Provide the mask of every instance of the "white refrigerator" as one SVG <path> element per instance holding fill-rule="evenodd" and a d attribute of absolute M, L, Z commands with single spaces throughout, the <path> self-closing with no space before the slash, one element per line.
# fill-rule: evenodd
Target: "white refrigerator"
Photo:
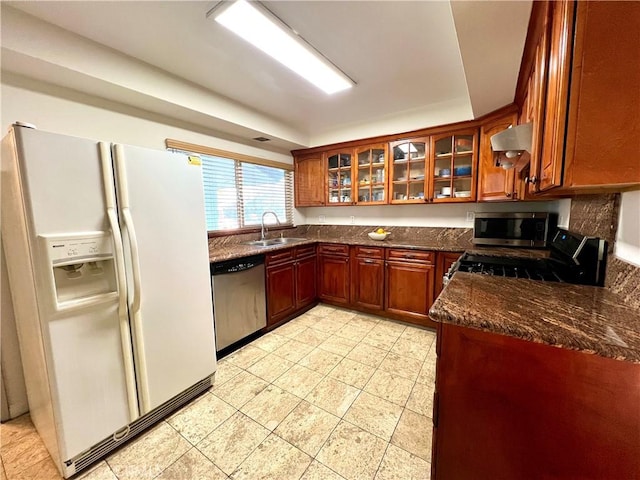
<path fill-rule="evenodd" d="M 32 421 L 64 477 L 69 477 L 211 386 L 211 377 L 216 369 L 215 340 L 201 167 L 198 159 L 184 155 L 59 135 L 15 125 L 2 142 L 2 232 Z"/>

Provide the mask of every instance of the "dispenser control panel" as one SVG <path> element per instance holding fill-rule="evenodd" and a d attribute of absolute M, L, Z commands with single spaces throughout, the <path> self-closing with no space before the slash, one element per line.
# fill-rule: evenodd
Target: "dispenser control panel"
<path fill-rule="evenodd" d="M 97 259 L 113 257 L 113 253 L 111 237 L 109 233 L 92 234 L 73 236 L 46 236 L 48 254 L 51 261 L 54 265 L 87 259 Z"/>

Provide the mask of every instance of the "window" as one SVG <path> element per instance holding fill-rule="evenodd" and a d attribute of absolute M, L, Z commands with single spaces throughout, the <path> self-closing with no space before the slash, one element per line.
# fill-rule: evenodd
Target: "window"
<path fill-rule="evenodd" d="M 276 213 L 281 225 L 293 225 L 293 179 L 292 166 L 275 162 L 166 139 L 167 147 L 174 151 L 200 156 L 202 163 L 202 167 L 207 227 L 209 231 L 227 231 L 253 229 L 261 225 L 262 215 L 265 211 L 272 211 Z M 273 214 L 265 217 L 265 224 L 276 224 Z"/>

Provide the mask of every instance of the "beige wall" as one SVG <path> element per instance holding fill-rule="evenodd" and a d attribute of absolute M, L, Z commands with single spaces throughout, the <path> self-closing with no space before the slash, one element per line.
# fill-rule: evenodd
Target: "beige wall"
<path fill-rule="evenodd" d="M 157 149 L 165 149 L 165 138 L 171 138 L 291 164 L 293 159 L 289 153 L 274 152 L 241 143 L 231 137 L 224 137 L 216 132 L 195 125 L 165 117 L 142 110 L 55 86 L 3 72 L 0 94 L 2 102 L 1 113 L 1 132 L 3 137 L 12 123 L 18 121 L 35 124 L 37 128 L 57 133 L 118 143 L 122 143 Z"/>
<path fill-rule="evenodd" d="M 627 262 L 640 267 L 640 190 L 629 192 L 621 193 L 620 215 L 618 225 L 616 243 L 614 253 L 617 257 Z"/>

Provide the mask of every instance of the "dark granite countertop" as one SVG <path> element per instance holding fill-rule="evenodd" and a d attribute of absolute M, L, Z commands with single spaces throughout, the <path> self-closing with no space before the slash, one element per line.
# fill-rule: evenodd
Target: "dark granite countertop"
<path fill-rule="evenodd" d="M 640 364 L 640 310 L 625 303 L 623 297 L 604 288 L 499 277 L 457 272 L 432 306 L 430 316 L 434 321 L 467 327 L 567 349 L 571 349 Z"/>

